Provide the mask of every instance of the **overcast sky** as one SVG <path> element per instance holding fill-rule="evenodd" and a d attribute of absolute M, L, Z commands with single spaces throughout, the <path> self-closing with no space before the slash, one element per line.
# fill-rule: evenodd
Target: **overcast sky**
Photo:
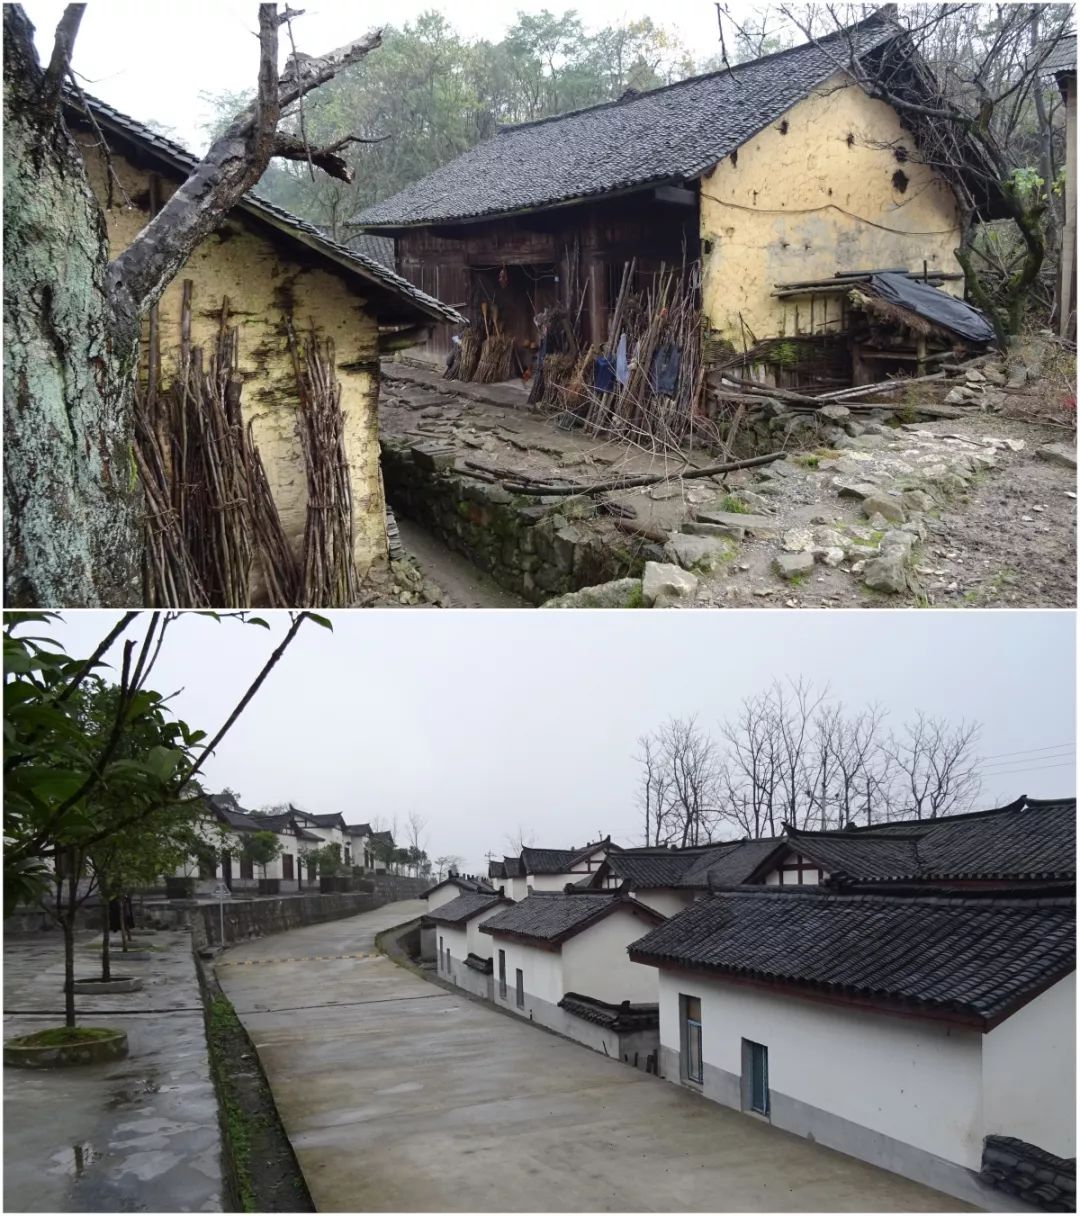
<path fill-rule="evenodd" d="M 289 801 L 313 813 L 340 811 L 348 822 L 404 820 L 414 810 L 429 823 L 428 855 L 460 854 L 471 872 L 486 866 L 485 853 L 510 851 L 506 837 L 521 824 L 545 847 L 571 847 L 609 832 L 619 844 L 640 844 L 635 797 L 635 740 L 673 715 L 696 715 L 710 728 L 774 679 L 804 676 L 831 688 L 850 709 L 876 700 L 898 724 L 915 712 L 982 721 L 983 806 L 999 805 L 1019 797 L 1075 794 L 1075 625 L 1072 613 L 1035 612 L 759 612 L 358 612 L 334 614 L 333 634 L 307 623 L 206 770 L 208 788 L 233 787 L 249 809 Z M 153 682 L 160 693 L 183 689 L 174 704 L 188 724 L 214 733 L 288 626 L 285 614 L 268 614 L 273 634 L 257 627 L 190 616 L 173 625 Z M 117 618 L 108 612 L 71 612 L 55 634 L 73 655 L 87 654 Z"/>
<path fill-rule="evenodd" d="M 208 107 L 198 99 L 201 91 L 253 90 L 258 68 L 256 0 L 186 0 L 181 4 L 167 4 L 159 0 L 93 0 L 88 5 L 77 40 L 73 62 L 86 90 L 138 120 L 158 122 L 176 129 L 176 138 L 194 151 L 203 151 L 206 139 L 200 125 L 211 116 Z M 306 15 L 293 23 L 298 46 L 304 52 L 319 55 L 351 42 L 373 28 L 391 24 L 400 27 L 428 9 L 440 11 L 463 36 L 499 40 L 520 12 L 576 10 L 588 30 L 648 15 L 658 24 L 674 30 L 698 61 L 719 51 L 715 3 L 710 0 L 666 0 L 662 6 L 640 0 L 587 0 L 573 5 L 554 0 L 512 0 L 504 5 L 446 0 L 314 0 L 313 4 L 294 2 Z M 64 7 L 62 0 L 30 0 L 23 4 L 36 28 L 39 57 L 46 62 L 52 49 L 53 33 Z M 289 47 L 282 38 L 282 63 Z M 751 7 L 736 0 L 733 10 Z"/>

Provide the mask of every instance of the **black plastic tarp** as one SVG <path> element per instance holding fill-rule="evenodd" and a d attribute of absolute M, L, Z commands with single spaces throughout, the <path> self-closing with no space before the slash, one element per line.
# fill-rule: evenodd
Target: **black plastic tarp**
<path fill-rule="evenodd" d="M 909 310 L 971 342 L 985 344 L 994 342 L 996 338 L 993 326 L 982 311 L 936 287 L 898 274 L 884 273 L 872 275 L 869 286 L 874 293 L 887 302 Z"/>

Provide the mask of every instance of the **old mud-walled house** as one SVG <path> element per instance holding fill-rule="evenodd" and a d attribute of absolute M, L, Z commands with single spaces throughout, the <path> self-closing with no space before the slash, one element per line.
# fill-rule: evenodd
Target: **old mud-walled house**
<path fill-rule="evenodd" d="M 707 362 L 763 353 L 757 374 L 784 384 L 842 383 L 912 366 L 915 349 L 884 359 L 860 338 L 876 319 L 853 314 L 851 271 L 902 270 L 959 297 L 963 278 L 954 256 L 970 214 L 993 212 L 993 202 L 964 169 L 948 177 L 920 159 L 920 136 L 893 106 L 870 96 L 846 67 L 855 56 L 869 80 L 889 58 L 890 82 L 918 92 L 921 67 L 887 9 L 856 25 L 815 42 L 612 103 L 506 129 L 356 218 L 368 231 L 395 237 L 397 269 L 413 282 L 467 312 L 473 326 L 514 336 L 516 352 L 510 368 L 524 370 L 537 345 L 533 318 L 558 304 L 580 329 L 582 344 L 607 345 L 614 363 L 619 335 L 610 332 L 626 275 L 632 289 L 645 290 L 665 266 L 689 279 L 700 306 Z M 415 354 L 441 361 L 451 349 L 449 328 L 440 326 Z"/>
<path fill-rule="evenodd" d="M 320 543 L 318 512 L 308 511 L 313 492 L 348 516 L 341 530 L 358 582 L 387 564 L 387 535 L 378 441 L 379 356 L 424 339 L 434 324 L 460 321 L 456 313 L 410 284 L 373 257 L 332 242 L 312 226 L 250 193 L 196 249 L 163 295 L 147 324 L 140 377 L 150 393 L 163 398 L 181 375 L 184 361 L 211 369 L 223 335 L 236 332 L 224 351 L 235 390 L 225 403 L 239 413 L 233 432 L 247 428 L 265 471 L 265 487 L 280 522 L 278 558 L 302 577 Z M 97 100 L 70 97 L 67 119 L 83 150 L 90 182 L 104 213 L 113 256 L 126 246 L 189 174 L 196 160 L 177 144 Z M 251 575 L 236 569 L 201 589 L 214 606 L 266 600 L 268 581 L 287 582 L 258 535 L 237 546 L 250 554 Z M 324 413 L 317 424 L 330 429 L 328 451 L 311 450 L 319 440 L 299 424 L 300 381 L 307 377 L 309 395 L 320 392 L 327 401 L 339 392 L 340 426 Z M 175 466 L 162 474 L 175 492 L 182 475 Z M 215 574 L 200 571 L 193 581 L 212 582 Z M 305 350 L 320 355 L 314 369 L 305 359 Z M 279 596 L 304 592 L 282 584 Z M 161 504 L 149 503 L 150 520 Z M 169 436 L 161 447 L 168 462 Z"/>

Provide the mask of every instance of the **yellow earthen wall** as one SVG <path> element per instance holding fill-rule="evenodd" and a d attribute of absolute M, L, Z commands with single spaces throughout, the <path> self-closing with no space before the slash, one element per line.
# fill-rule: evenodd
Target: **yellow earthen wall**
<path fill-rule="evenodd" d="M 307 497 L 303 459 L 295 428 L 297 394 L 291 359 L 282 328 L 287 311 L 298 335 L 309 332 L 313 320 L 320 338 L 334 339 L 352 487 L 356 564 L 361 575 L 386 563 L 385 505 L 379 461 L 378 420 L 378 326 L 362 295 L 347 284 L 347 278 L 291 259 L 281 244 L 261 236 L 238 211 L 217 231 L 200 244 L 162 296 L 159 306 L 163 382 L 176 366 L 179 346 L 182 281 L 192 279 L 192 342 L 209 350 L 216 335 L 223 296 L 230 298 L 230 324 L 239 328 L 239 361 L 244 380 L 241 402 L 245 421 L 253 420 L 253 432 L 287 536 L 299 556 L 305 526 Z M 114 184 L 112 209 L 106 206 L 105 165 L 90 141 L 83 141 L 90 182 L 104 210 L 112 251 L 124 249 L 148 221 L 148 175 L 114 154 L 113 164 L 123 189 L 137 205 L 129 209 Z M 162 202 L 173 192 L 174 184 L 162 183 Z M 342 366 L 359 361 L 375 371 Z"/>
<path fill-rule="evenodd" d="M 755 340 L 802 333 L 838 331 L 841 312 L 837 298 L 815 298 L 812 330 L 808 297 L 780 300 L 770 296 L 776 283 L 830 277 L 840 270 L 898 267 L 921 270 L 924 258 L 930 269 L 959 271 L 953 252 L 960 242 L 960 215 L 953 192 L 943 178 L 916 161 L 914 143 L 890 105 L 871 99 L 841 72 L 737 150 L 736 162 L 726 158 L 701 179 L 701 239 L 712 243 L 711 251 L 702 253 L 704 307 L 710 326 L 741 349 L 744 336 L 739 314 Z M 900 169 L 909 180 L 903 193 L 894 187 L 893 176 Z M 899 163 L 892 149 L 904 147 L 913 158 Z M 947 282 L 946 289 L 958 294 L 963 284 Z"/>

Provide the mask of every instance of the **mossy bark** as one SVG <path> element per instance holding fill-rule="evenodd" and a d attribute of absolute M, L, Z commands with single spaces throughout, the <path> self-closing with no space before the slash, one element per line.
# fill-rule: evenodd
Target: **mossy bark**
<path fill-rule="evenodd" d="M 118 606 L 141 602 L 136 487 L 132 470 L 133 390 L 137 324 L 115 317 L 104 285 L 109 251 L 103 219 L 87 180 L 81 157 L 58 109 L 40 105 L 43 76 L 32 43 L 32 27 L 18 7 L 5 4 L 4 21 L 4 582 L 7 607 L 58 606 Z"/>

